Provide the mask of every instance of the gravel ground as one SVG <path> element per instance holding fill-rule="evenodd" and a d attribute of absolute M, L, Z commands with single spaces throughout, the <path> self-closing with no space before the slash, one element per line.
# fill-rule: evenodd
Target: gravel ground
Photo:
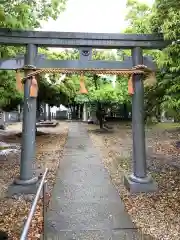
<path fill-rule="evenodd" d="M 98 131 L 98 126 L 92 125 L 87 125 L 88 131 L 95 146 L 100 150 L 103 161 L 110 174 L 112 181 L 117 188 L 121 197 L 123 200 L 128 211 L 136 225 L 144 234 L 149 235 L 150 239 L 175 240 L 180 239 L 180 164 L 179 157 L 180 153 L 178 145 L 179 137 L 179 130 L 175 129 L 173 130 L 169 128 L 165 130 L 166 126 L 160 127 L 162 126 L 147 127 L 146 132 L 147 162 L 149 171 L 158 184 L 159 189 L 158 192 L 149 194 L 130 195 L 123 185 L 123 176 L 131 171 L 132 141 L 132 134 L 130 126 L 123 124 L 112 124 L 113 129 L 108 131 Z"/>
<path fill-rule="evenodd" d="M 19 172 L 20 152 L 20 143 L 21 139 L 16 134 L 21 131 L 21 124 L 14 124 L 10 125 L 7 131 L 0 131 L 0 137 L 1 145 L 3 145 L 3 142 L 15 145 L 16 149 L 5 153 L 0 155 L 0 183 L 1 187 L 0 194 L 0 230 L 7 231 L 12 238 L 10 239 L 18 239 L 24 222 L 29 212 L 32 202 L 34 195 L 18 196 L 13 196 L 13 198 L 6 198 L 6 192 L 8 187 L 12 182 L 14 178 L 18 176 Z M 43 172 L 46 167 L 50 170 L 47 177 L 48 182 L 49 196 L 50 196 L 53 186 L 57 169 L 62 155 L 64 146 L 67 138 L 68 128 L 68 122 L 61 122 L 58 126 L 54 128 L 40 128 L 41 134 L 36 137 L 36 162 L 35 167 L 39 169 Z M 42 228 L 42 204 L 41 199 L 38 204 L 36 212 L 32 222 L 31 229 L 30 228 L 28 239 L 32 240 L 40 239 L 40 235 Z M 5 151 L 1 149 L 0 151 Z"/>

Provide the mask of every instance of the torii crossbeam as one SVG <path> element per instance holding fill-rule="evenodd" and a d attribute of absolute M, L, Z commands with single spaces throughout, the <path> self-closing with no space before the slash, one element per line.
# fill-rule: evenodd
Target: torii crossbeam
<path fill-rule="evenodd" d="M 108 61 L 102 60 L 104 61 L 98 60 L 90 60 L 86 61 L 78 60 L 52 60 L 46 59 L 44 55 L 38 54 L 35 60 L 35 65 L 37 69 L 48 68 L 72 69 L 84 69 L 82 68 L 91 69 L 105 69 L 103 70 L 112 69 L 117 69 L 121 70 L 126 69 L 132 69 L 133 67 L 132 57 L 128 57 L 123 61 Z M 14 58 L 8 59 L 0 59 L 0 70 L 15 70 L 22 69 L 25 65 L 25 57 L 26 56 L 22 55 Z M 143 56 L 143 65 L 145 65 L 150 69 L 153 71 L 157 71 L 157 67 L 154 61 L 149 57 L 145 56 L 144 58 Z"/>

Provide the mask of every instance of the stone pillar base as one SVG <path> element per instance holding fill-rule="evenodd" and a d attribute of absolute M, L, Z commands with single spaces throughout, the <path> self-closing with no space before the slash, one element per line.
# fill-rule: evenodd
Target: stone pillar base
<path fill-rule="evenodd" d="M 36 177 L 28 181 L 17 180 L 9 186 L 7 193 L 7 197 L 12 197 L 14 195 L 19 195 L 24 194 L 22 195 L 31 194 L 36 194 L 39 184 L 41 180 L 40 178 L 36 178 Z"/>
<path fill-rule="evenodd" d="M 14 180 L 14 184 L 17 185 L 23 185 L 23 186 L 35 184 L 38 180 L 38 178 L 39 177 L 35 176 L 32 178 L 27 180 L 23 180 L 19 179 L 18 178 Z"/>
<path fill-rule="evenodd" d="M 126 188 L 127 188 L 130 193 L 144 193 L 153 192 L 157 191 L 158 187 L 157 188 L 157 183 L 149 176 L 146 178 L 139 180 L 141 179 L 134 177 L 136 176 L 125 176 L 124 179 L 124 184 Z"/>
<path fill-rule="evenodd" d="M 39 170 L 39 172 L 37 169 L 35 176 L 33 176 L 33 178 L 28 180 L 24 180 L 18 179 L 20 178 L 15 179 L 13 183 L 9 185 L 7 193 L 7 197 L 12 197 L 14 195 L 19 195 L 24 194 L 22 195 L 31 194 L 36 194 L 39 184 L 41 180 L 41 172 L 43 171 Z"/>

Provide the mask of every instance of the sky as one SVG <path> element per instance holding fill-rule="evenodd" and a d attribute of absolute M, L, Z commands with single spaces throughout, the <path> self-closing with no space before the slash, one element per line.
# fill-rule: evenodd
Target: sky
<path fill-rule="evenodd" d="M 111 33 L 119 33 L 123 31 L 126 27 L 125 17 L 126 13 L 126 0 L 67 0 L 66 10 L 60 14 L 59 18 L 55 21 L 51 19 L 47 22 L 43 23 L 42 26 L 41 31 L 50 31 L 71 32 L 76 32 Z M 153 0 L 138 0 L 148 4 L 152 4 Z M 62 48 L 49 48 L 49 50 L 54 51 L 62 51 Z"/>
<path fill-rule="evenodd" d="M 68 0 L 67 3 L 66 10 L 60 14 L 59 18 L 55 21 L 51 20 L 43 24 L 42 29 L 44 31 L 51 31 L 74 32 L 83 32 L 106 33 L 120 33 L 126 26 L 124 18 L 126 13 L 126 0 Z M 151 4 L 153 0 L 139 0 L 145 3 Z"/>

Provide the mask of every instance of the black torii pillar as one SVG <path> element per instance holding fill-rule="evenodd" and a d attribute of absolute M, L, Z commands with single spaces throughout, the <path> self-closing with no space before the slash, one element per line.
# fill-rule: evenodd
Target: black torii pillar
<path fill-rule="evenodd" d="M 144 192 L 149 192 L 157 190 L 157 185 L 147 173 L 146 158 L 145 135 L 144 112 L 144 97 L 143 74 L 134 74 L 133 78 L 133 82 L 134 92 L 132 99 L 132 123 L 133 145 L 133 172 L 131 176 L 125 176 L 124 183 L 126 187 L 131 193 Z M 133 65 L 135 66 L 139 65 L 143 65 L 143 55 L 142 50 L 139 46 L 132 49 L 132 57 Z"/>
<path fill-rule="evenodd" d="M 37 177 L 33 177 L 33 164 L 35 160 L 35 140 L 36 128 L 35 130 L 36 122 L 36 105 L 37 101 L 36 97 L 30 97 L 30 91 L 31 79 L 27 79 L 25 80 L 24 89 L 24 97 L 23 116 L 22 143 L 21 160 L 20 177 L 19 181 L 16 181 L 20 184 L 31 184 L 37 181 Z M 36 59 L 37 55 L 37 46 L 33 44 L 29 44 L 26 48 L 25 63 L 25 65 L 30 65 L 34 66 L 35 64 Z M 25 73 L 28 74 L 28 71 Z"/>
<path fill-rule="evenodd" d="M 23 193 L 35 193 L 37 190 L 38 177 L 34 175 L 35 167 L 35 142 L 36 126 L 35 128 L 36 122 L 36 97 L 31 97 L 30 94 L 31 78 L 25 80 L 24 87 L 24 96 L 23 117 L 22 138 L 21 151 L 20 174 L 19 178 L 15 180 L 13 184 L 9 187 L 8 192 L 9 196 L 14 194 Z M 37 46 L 33 44 L 28 44 L 26 47 L 25 61 L 25 65 L 29 65 L 34 66 L 36 61 L 37 51 Z M 26 75 L 30 72 L 28 70 L 24 72 Z"/>

